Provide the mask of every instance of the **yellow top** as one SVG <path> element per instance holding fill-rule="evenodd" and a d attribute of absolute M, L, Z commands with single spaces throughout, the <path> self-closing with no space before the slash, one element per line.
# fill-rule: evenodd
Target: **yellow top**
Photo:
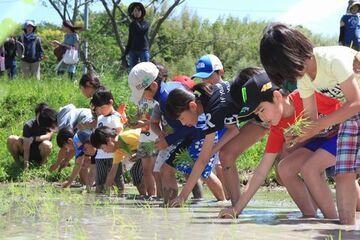
<path fill-rule="evenodd" d="M 124 131 L 119 135 L 118 140 L 121 144 L 119 148 L 114 151 L 113 155 L 113 164 L 119 164 L 124 158 L 132 153 L 132 152 L 137 150 L 140 143 L 140 138 L 141 130 L 140 128 L 138 129 L 133 129 Z"/>
<path fill-rule="evenodd" d="M 339 85 L 346 80 L 353 74 L 359 85 L 360 80 L 358 75 L 354 75 L 353 68 L 353 63 L 354 57 L 357 52 L 350 48 L 342 46 L 329 46 L 327 47 L 314 47 L 314 58 L 315 56 L 317 70 L 315 79 L 313 81 L 306 73 L 302 78 L 298 79 L 297 84 L 300 94 L 301 98 L 307 98 L 313 95 L 315 91 L 322 93 L 322 94 L 332 98 L 335 98 L 341 101 L 345 101 L 343 93 Z"/>

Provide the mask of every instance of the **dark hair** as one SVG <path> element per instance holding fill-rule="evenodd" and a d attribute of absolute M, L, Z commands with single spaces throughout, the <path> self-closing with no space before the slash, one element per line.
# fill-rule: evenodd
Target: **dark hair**
<path fill-rule="evenodd" d="M 60 129 L 57 135 L 56 140 L 57 144 L 60 148 L 64 147 L 68 140 L 73 138 L 74 137 L 74 133 L 72 129 L 70 128 L 63 128 L 61 129 Z"/>
<path fill-rule="evenodd" d="M 58 112 L 51 108 L 47 107 L 40 112 L 38 118 L 39 125 L 46 128 L 53 128 L 57 126 L 57 116 Z"/>
<path fill-rule="evenodd" d="M 167 77 L 168 79 L 168 74 L 169 74 L 168 70 L 164 65 L 159 63 L 153 62 L 155 64 L 159 71 L 159 76 L 157 77 L 161 77 L 162 81 L 166 81 Z"/>
<path fill-rule="evenodd" d="M 110 104 L 110 100 L 112 100 L 114 103 L 114 98 L 110 90 L 104 89 L 98 89 L 94 94 L 90 102 L 94 107 L 100 107 L 107 104 Z"/>
<path fill-rule="evenodd" d="M 246 82 L 254 76 L 263 72 L 264 72 L 264 69 L 257 67 L 247 67 L 249 68 L 242 69 L 239 73 L 238 75 L 231 84 L 230 87 L 230 94 L 233 101 L 237 103 L 240 102 L 242 102 L 242 98 L 240 93 L 241 89 Z"/>
<path fill-rule="evenodd" d="M 82 75 L 82 76 L 79 82 L 79 86 L 86 87 L 91 87 L 95 89 L 105 88 L 102 86 L 98 77 L 94 72 L 90 71 L 87 73 Z"/>
<path fill-rule="evenodd" d="M 284 24 L 276 23 L 277 24 L 272 24 L 266 27 L 263 34 L 260 45 L 260 56 L 261 62 L 269 77 L 273 82 L 280 87 L 285 80 L 292 81 L 296 81 L 297 78 L 300 77 L 304 69 L 305 61 L 313 56 L 313 50 L 314 46 L 308 38 L 299 31 Z"/>
<path fill-rule="evenodd" d="M 166 103 L 166 114 L 171 118 L 177 119 L 183 111 L 189 109 L 189 103 L 192 101 L 199 101 L 205 109 L 213 93 L 213 86 L 208 83 L 199 83 L 192 88 L 193 92 L 183 89 L 173 89 L 168 96 Z"/>
<path fill-rule="evenodd" d="M 35 114 L 36 116 L 46 108 L 50 107 L 49 106 L 47 103 L 43 102 L 38 104 L 37 104 L 35 108 Z"/>
<path fill-rule="evenodd" d="M 90 137 L 90 142 L 92 146 L 98 149 L 99 149 L 102 144 L 107 144 L 107 139 L 110 138 L 114 138 L 117 136 L 116 131 L 115 129 L 106 126 L 102 126 L 95 129 L 92 133 Z"/>

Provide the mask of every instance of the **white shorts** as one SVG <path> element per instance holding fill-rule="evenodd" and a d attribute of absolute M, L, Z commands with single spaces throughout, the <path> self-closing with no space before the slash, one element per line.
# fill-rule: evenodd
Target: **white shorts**
<path fill-rule="evenodd" d="M 160 169 L 161 167 L 166 161 L 170 156 L 171 154 L 181 142 L 180 140 L 180 142 L 173 144 L 169 146 L 165 149 L 159 151 L 156 159 L 154 167 L 153 172 L 160 172 Z"/>

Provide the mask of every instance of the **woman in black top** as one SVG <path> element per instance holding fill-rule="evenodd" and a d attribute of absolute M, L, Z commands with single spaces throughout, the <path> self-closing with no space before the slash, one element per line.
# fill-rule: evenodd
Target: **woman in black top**
<path fill-rule="evenodd" d="M 132 2 L 128 8 L 128 12 L 130 16 L 133 21 L 129 24 L 129 35 L 127 45 L 125 51 L 125 55 L 128 55 L 128 61 L 130 71 L 138 62 L 150 62 L 149 43 L 148 32 L 149 28 L 149 24 L 144 18 L 146 11 L 143 5 L 139 2 Z"/>

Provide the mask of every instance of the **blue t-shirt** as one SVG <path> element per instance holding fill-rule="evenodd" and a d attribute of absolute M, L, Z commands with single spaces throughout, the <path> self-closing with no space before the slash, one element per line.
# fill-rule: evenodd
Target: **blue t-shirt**
<path fill-rule="evenodd" d="M 64 41 L 63 43 L 67 45 L 75 46 L 76 43 L 79 43 L 79 37 L 77 33 L 67 33 L 67 35 L 66 33 L 64 37 Z"/>
<path fill-rule="evenodd" d="M 347 14 L 342 16 L 341 20 L 344 24 L 345 29 L 344 36 L 343 45 L 346 46 L 360 47 L 360 15 L 359 13 L 357 14 Z"/>
<path fill-rule="evenodd" d="M 77 133 L 76 133 L 73 138 L 73 143 L 75 151 L 75 160 L 84 155 L 84 146 L 81 142 L 79 138 Z"/>
<path fill-rule="evenodd" d="M 161 112 L 165 119 L 167 123 L 174 131 L 172 134 L 170 134 L 165 138 L 168 144 L 170 145 L 175 143 L 182 139 L 200 139 L 205 137 L 204 132 L 199 129 L 192 127 L 183 126 L 179 120 L 173 119 L 167 116 L 165 109 L 166 107 L 166 102 L 169 94 L 172 90 L 177 89 L 186 89 L 181 83 L 175 82 L 171 82 L 167 83 L 161 82 L 160 86 L 157 92 L 154 97 L 154 98 L 159 104 Z"/>

